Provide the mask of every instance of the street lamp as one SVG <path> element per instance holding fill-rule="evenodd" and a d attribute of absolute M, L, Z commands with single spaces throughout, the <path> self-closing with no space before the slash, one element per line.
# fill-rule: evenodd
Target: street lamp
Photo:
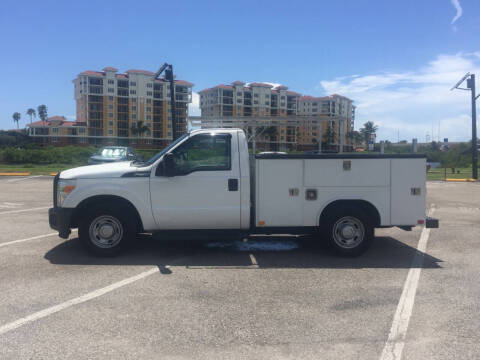
<path fill-rule="evenodd" d="M 472 177 L 477 180 L 478 178 L 478 157 L 477 140 L 476 117 L 476 100 L 479 96 L 476 96 L 475 83 L 475 74 L 470 74 L 469 72 L 461 78 L 451 89 L 452 90 L 456 89 L 465 90 L 470 90 L 471 92 L 472 121 Z M 460 85 L 467 79 L 467 88 L 461 88 Z"/>

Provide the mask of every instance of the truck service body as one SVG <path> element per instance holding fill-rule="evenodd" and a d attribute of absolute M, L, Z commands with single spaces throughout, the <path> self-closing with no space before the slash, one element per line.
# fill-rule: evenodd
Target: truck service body
<path fill-rule="evenodd" d="M 59 231 L 61 237 L 68 238 L 72 228 L 79 227 L 79 236 L 89 249 L 100 254 L 113 254 L 121 249 L 140 232 L 150 233 L 163 231 L 206 230 L 232 231 L 240 234 L 259 233 L 304 233 L 317 232 L 323 235 L 336 251 L 345 255 L 357 255 L 364 251 L 373 237 L 373 228 L 397 226 L 407 229 L 422 223 L 429 227 L 438 227 L 438 220 L 426 218 L 426 157 L 420 154 L 394 155 L 359 154 L 355 153 L 315 155 L 259 154 L 250 159 L 245 133 L 238 129 L 209 129 L 193 131 L 182 136 L 146 163 L 126 162 L 86 166 L 63 171 L 54 178 L 54 207 L 49 210 L 50 227 Z"/>

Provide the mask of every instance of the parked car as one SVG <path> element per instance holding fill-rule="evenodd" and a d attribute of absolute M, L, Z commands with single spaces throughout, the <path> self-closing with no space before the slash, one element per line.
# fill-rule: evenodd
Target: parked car
<path fill-rule="evenodd" d="M 139 156 L 135 154 L 133 149 L 130 147 L 108 146 L 103 148 L 97 153 L 96 153 L 89 158 L 88 163 L 90 165 L 96 164 L 118 162 L 125 161 L 138 160 Z"/>

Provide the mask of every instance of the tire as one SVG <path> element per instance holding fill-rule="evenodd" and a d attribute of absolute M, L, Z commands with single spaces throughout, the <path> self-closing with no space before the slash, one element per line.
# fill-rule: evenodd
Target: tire
<path fill-rule="evenodd" d="M 372 242 L 374 237 L 374 228 L 372 220 L 365 211 L 357 207 L 351 206 L 344 206 L 332 210 L 327 216 L 322 225 L 322 232 L 326 240 L 329 247 L 336 253 L 342 256 L 349 257 L 353 257 L 361 255 L 368 249 Z"/>
<path fill-rule="evenodd" d="M 92 209 L 88 209 L 88 213 L 84 215 L 79 224 L 79 237 L 81 241 L 91 253 L 101 256 L 113 256 L 124 250 L 129 244 L 136 234 L 136 225 L 133 217 L 126 209 L 102 206 L 97 206 Z"/>

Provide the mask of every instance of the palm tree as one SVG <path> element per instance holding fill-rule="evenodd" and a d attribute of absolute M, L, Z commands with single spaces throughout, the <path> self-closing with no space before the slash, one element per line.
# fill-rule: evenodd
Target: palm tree
<path fill-rule="evenodd" d="M 17 125 L 17 129 L 19 129 L 19 121 L 21 117 L 21 114 L 19 112 L 15 112 L 12 116 L 14 121 Z"/>
<path fill-rule="evenodd" d="M 136 124 L 132 124 L 131 129 L 132 135 L 143 137 L 141 136 L 145 133 L 149 134 L 150 132 L 150 128 L 145 125 L 144 125 L 143 121 L 137 121 Z"/>
<path fill-rule="evenodd" d="M 30 125 L 32 122 L 32 117 L 36 117 L 36 113 L 35 109 L 31 108 L 29 108 L 26 113 L 29 117 L 30 115 Z"/>
<path fill-rule="evenodd" d="M 327 145 L 330 145 L 334 143 L 335 141 L 335 133 L 332 121 L 328 126 L 324 135 L 324 140 Z"/>
<path fill-rule="evenodd" d="M 42 126 L 44 127 L 45 123 L 47 120 L 48 116 L 47 112 L 48 110 L 46 106 L 42 104 L 37 107 L 37 113 L 40 118 L 42 122 Z M 42 138 L 42 142 L 45 144 L 46 139 L 43 135 Z M 46 129 L 42 129 L 43 132 Z"/>
<path fill-rule="evenodd" d="M 48 116 L 47 112 L 48 112 L 46 105 L 39 105 L 37 108 L 37 113 L 41 120 L 41 121 L 45 122 L 47 120 Z"/>
<path fill-rule="evenodd" d="M 363 128 L 360 129 L 360 133 L 361 133 L 366 144 L 368 144 L 371 138 L 371 135 L 376 133 L 377 129 L 378 131 L 378 126 L 373 123 L 372 121 L 367 121 L 369 122 L 364 123 Z"/>

